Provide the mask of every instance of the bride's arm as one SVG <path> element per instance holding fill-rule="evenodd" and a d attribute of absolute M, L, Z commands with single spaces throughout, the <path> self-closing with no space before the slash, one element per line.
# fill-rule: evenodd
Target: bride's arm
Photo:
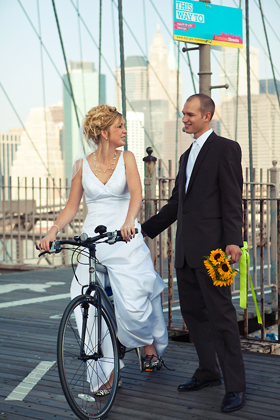
<path fill-rule="evenodd" d="M 124 224 L 121 228 L 121 232 L 122 236 L 126 241 L 130 241 L 131 237 L 135 237 L 135 220 L 140 209 L 142 202 L 142 189 L 140 177 L 137 166 L 135 158 L 132 152 L 126 151 L 124 154 L 124 158 L 127 182 L 130 194 L 131 197 L 127 214 Z"/>
<path fill-rule="evenodd" d="M 58 232 L 63 229 L 66 225 L 70 223 L 77 213 L 81 199 L 83 194 L 82 179 L 82 169 L 81 167 L 72 180 L 71 185 L 69 197 L 66 205 L 55 222 L 55 223 L 49 230 L 46 236 L 40 241 L 38 245 L 39 249 L 49 250 L 50 248 L 49 243 L 54 241 Z"/>

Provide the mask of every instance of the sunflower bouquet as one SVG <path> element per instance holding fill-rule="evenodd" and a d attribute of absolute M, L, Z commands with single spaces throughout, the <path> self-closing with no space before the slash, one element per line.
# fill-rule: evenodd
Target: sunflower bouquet
<path fill-rule="evenodd" d="M 217 249 L 212 251 L 211 251 L 210 255 L 205 258 L 204 264 L 207 270 L 209 275 L 213 281 L 213 285 L 223 287 L 224 286 L 229 285 L 233 282 L 236 275 L 237 270 L 231 267 L 229 262 L 232 256 L 226 256 L 225 252 L 221 249 Z"/>

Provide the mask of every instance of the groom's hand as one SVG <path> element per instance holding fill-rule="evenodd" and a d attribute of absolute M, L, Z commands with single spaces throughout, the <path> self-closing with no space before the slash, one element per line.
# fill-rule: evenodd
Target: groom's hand
<path fill-rule="evenodd" d="M 242 254 L 242 252 L 239 246 L 235 245 L 227 245 L 225 250 L 226 256 L 231 255 L 231 257 L 230 264 L 234 264 L 234 263 L 238 262 L 239 259 Z"/>
<path fill-rule="evenodd" d="M 148 236 L 141 227 L 141 232 L 143 236 L 143 238 L 148 237 Z"/>

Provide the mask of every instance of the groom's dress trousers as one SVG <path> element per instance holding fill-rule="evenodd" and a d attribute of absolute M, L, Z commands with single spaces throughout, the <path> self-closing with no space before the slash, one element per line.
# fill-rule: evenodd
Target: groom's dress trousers
<path fill-rule="evenodd" d="M 194 144 L 181 156 L 179 168 L 171 198 L 158 214 L 152 217 L 142 225 L 143 231 L 152 238 L 156 236 L 177 220 L 175 263 L 182 314 L 189 330 L 191 338 L 196 348 L 199 359 L 199 366 L 194 375 L 198 379 L 206 380 L 219 378 L 220 374 L 216 361 L 217 354 L 222 371 L 225 384 L 226 392 L 238 392 L 245 391 L 245 374 L 235 309 L 232 304 L 230 286 L 216 287 L 213 283 L 204 266 L 204 257 L 210 254 L 211 250 L 219 248 L 225 249 L 227 245 L 237 245 L 242 246 L 242 188 L 243 184 L 241 162 L 241 150 L 238 143 L 221 137 L 212 132 L 207 139 L 203 138 L 202 145 L 200 137 L 193 158 Z"/>

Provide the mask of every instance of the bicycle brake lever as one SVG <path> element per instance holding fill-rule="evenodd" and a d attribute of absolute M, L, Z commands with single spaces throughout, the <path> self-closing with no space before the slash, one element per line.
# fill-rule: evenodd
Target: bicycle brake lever
<path fill-rule="evenodd" d="M 114 231 L 110 237 L 108 237 L 107 243 L 109 244 L 113 244 L 117 241 L 118 235 L 118 231 Z"/>

